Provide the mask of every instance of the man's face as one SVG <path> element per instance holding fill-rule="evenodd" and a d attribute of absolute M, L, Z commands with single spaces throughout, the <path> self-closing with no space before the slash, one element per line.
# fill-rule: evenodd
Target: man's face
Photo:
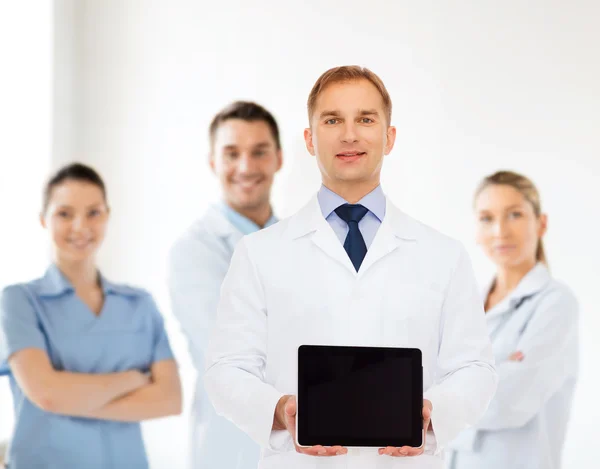
<path fill-rule="evenodd" d="M 378 184 L 384 155 L 389 154 L 393 147 L 396 132 L 394 127 L 389 126 L 381 95 L 375 86 L 367 80 L 363 79 L 349 82 L 335 83 L 328 86 L 318 96 L 310 123 L 311 127 L 305 130 L 304 135 L 308 151 L 317 158 L 324 184 L 331 188 L 340 184 L 355 183 L 369 183 Z"/>
<path fill-rule="evenodd" d="M 215 132 L 213 150 L 210 161 L 211 167 L 219 179 L 227 203 L 236 210 L 242 212 L 259 208 L 265 204 L 269 204 L 270 191 L 275 173 L 281 168 L 282 162 L 281 150 L 278 149 L 269 125 L 263 121 L 245 121 L 241 119 L 229 119 L 221 124 Z"/>

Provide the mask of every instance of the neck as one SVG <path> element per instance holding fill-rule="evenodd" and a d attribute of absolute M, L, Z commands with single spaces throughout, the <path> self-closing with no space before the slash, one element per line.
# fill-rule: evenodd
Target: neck
<path fill-rule="evenodd" d="M 536 260 L 529 260 L 531 261 L 524 262 L 516 266 L 504 267 L 498 269 L 494 285 L 494 291 L 507 294 L 509 292 L 515 289 L 520 282 L 536 264 Z"/>
<path fill-rule="evenodd" d="M 228 202 L 228 206 L 240 214 L 247 218 L 253 222 L 261 228 L 263 228 L 271 217 L 273 212 L 269 203 L 265 204 L 261 204 L 260 206 L 251 208 L 244 208 L 240 209 L 232 206 Z"/>
<path fill-rule="evenodd" d="M 92 258 L 77 262 L 68 261 L 56 256 L 55 263 L 60 270 L 67 278 L 76 290 L 80 288 L 89 288 L 98 285 L 98 275 L 94 260 Z"/>
<path fill-rule="evenodd" d="M 323 183 L 327 188 L 341 197 L 350 204 L 355 204 L 368 194 L 374 190 L 380 185 L 380 180 L 375 181 L 367 181 L 358 183 L 354 182 L 339 182 L 323 181 Z"/>

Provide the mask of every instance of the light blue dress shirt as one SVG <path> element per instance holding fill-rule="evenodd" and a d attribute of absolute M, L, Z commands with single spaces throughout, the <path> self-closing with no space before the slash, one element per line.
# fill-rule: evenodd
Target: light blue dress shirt
<path fill-rule="evenodd" d="M 236 211 L 224 202 L 218 203 L 217 207 L 230 223 L 244 235 L 248 235 L 260 230 L 261 227 L 248 218 Z M 277 223 L 278 219 L 273 215 L 271 216 L 263 228 L 265 228 Z"/>
<path fill-rule="evenodd" d="M 154 362 L 173 358 L 161 316 L 150 294 L 140 289 L 112 283 L 101 277 L 101 283 L 105 298 L 101 314 L 97 316 L 80 300 L 69 281 L 55 265 L 50 265 L 44 277 L 27 283 L 9 286 L 3 290 L 0 299 L 0 364 L 5 365 L 8 358 L 22 349 L 37 348 L 46 352 L 55 370 L 92 374 L 111 373 L 132 370 L 148 371 Z M 148 469 L 148 464 L 139 423 L 120 422 L 73 417 L 43 411 L 29 400 L 11 374 L 10 383 L 14 400 L 15 426 L 8 454 L 9 469 L 121 469 Z"/>
<path fill-rule="evenodd" d="M 384 218 L 386 209 L 386 199 L 380 185 L 363 197 L 358 203 L 366 207 L 369 211 L 359 223 L 359 228 L 368 249 L 372 243 L 379 228 Z M 317 195 L 319 204 L 323 215 L 332 228 L 342 244 L 343 244 L 349 231 L 348 224 L 335 213 L 335 209 L 344 204 L 348 203 L 346 200 L 323 185 L 322 185 Z"/>

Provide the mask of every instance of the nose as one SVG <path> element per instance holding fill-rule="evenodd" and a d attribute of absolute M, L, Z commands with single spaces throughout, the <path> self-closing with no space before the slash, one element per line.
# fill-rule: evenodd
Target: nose
<path fill-rule="evenodd" d="M 342 143 L 354 143 L 358 142 L 358 137 L 354 123 L 354 122 L 347 121 L 343 126 Z"/>
<path fill-rule="evenodd" d="M 508 225 L 507 221 L 503 218 L 499 218 L 495 224 L 494 225 L 494 235 L 498 237 L 505 237 L 508 233 Z"/>
<path fill-rule="evenodd" d="M 238 162 L 237 169 L 239 173 L 244 174 L 252 173 L 255 166 L 255 162 L 252 156 L 249 152 L 245 152 L 240 155 Z"/>
<path fill-rule="evenodd" d="M 78 217 L 74 217 L 71 227 L 74 232 L 79 233 L 86 231 L 88 228 L 88 222 L 86 217 L 84 216 L 76 216 Z"/>

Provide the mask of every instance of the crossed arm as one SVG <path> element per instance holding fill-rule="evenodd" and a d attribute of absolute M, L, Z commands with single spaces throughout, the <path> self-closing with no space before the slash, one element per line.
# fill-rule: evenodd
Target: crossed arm
<path fill-rule="evenodd" d="M 9 363 L 14 377 L 28 399 L 43 410 L 54 413 L 72 416 L 128 422 L 133 422 L 179 414 L 182 406 L 182 397 L 180 381 L 175 361 L 170 359 L 154 362 L 148 375 L 135 370 L 104 374 L 90 374 L 59 371 L 54 369 L 45 351 L 34 348 L 26 348 L 10 356 Z"/>

